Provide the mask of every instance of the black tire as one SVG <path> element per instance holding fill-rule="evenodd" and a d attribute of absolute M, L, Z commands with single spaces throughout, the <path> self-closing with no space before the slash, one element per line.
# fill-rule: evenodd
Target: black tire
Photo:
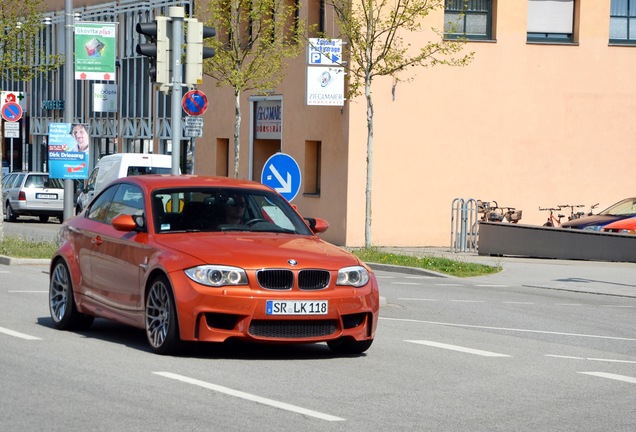
<path fill-rule="evenodd" d="M 146 336 L 151 348 L 155 353 L 163 355 L 173 354 L 179 350 L 181 346 L 181 342 L 179 334 L 179 329 L 174 298 L 170 284 L 167 278 L 163 275 L 156 277 L 152 282 L 146 298 L 145 317 Z"/>
<path fill-rule="evenodd" d="M 17 216 L 14 212 L 9 202 L 7 202 L 6 209 L 6 213 L 5 218 L 6 216 L 7 221 L 11 222 L 15 222 L 17 220 Z"/>
<path fill-rule="evenodd" d="M 39 216 L 39 220 L 41 223 L 45 223 L 48 222 L 49 218 L 49 216 L 44 215 L 40 215 L 42 216 Z"/>
<path fill-rule="evenodd" d="M 360 341 L 356 341 L 355 339 L 347 337 L 343 337 L 338 339 L 326 342 L 331 351 L 337 354 L 355 355 L 360 354 L 368 350 L 371 346 L 373 342 L 373 339 L 371 339 Z"/>
<path fill-rule="evenodd" d="M 93 316 L 83 314 L 78 312 L 75 302 L 73 289 L 69 271 L 65 263 L 61 260 L 56 263 L 50 276 L 49 299 L 49 309 L 54 328 L 61 330 L 87 330 L 92 324 L 94 320 Z"/>
<path fill-rule="evenodd" d="M 547 227 L 551 227 L 553 226 L 551 222 L 547 221 L 549 222 L 547 222 L 542 226 Z"/>

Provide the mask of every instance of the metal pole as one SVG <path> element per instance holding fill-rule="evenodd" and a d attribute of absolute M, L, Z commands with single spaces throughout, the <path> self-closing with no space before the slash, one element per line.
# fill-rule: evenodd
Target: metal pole
<path fill-rule="evenodd" d="M 64 77 L 64 97 L 65 101 L 64 116 L 65 123 L 73 123 L 74 117 L 74 70 L 73 53 L 74 49 L 73 32 L 74 34 L 73 0 L 65 0 L 65 41 L 64 48 L 65 54 Z M 73 216 L 74 210 L 74 202 L 73 204 L 74 193 L 73 180 L 69 179 L 64 179 L 64 205 L 63 218 L 65 220 Z"/>
<path fill-rule="evenodd" d="M 182 95 L 182 75 L 183 75 L 181 58 L 182 56 L 183 32 L 183 26 L 185 14 L 183 7 L 173 6 L 169 8 L 169 16 L 172 21 L 172 39 L 171 43 L 172 57 L 172 88 L 171 109 L 172 131 L 172 174 L 179 174 L 181 149 L 182 129 L 181 103 Z"/>

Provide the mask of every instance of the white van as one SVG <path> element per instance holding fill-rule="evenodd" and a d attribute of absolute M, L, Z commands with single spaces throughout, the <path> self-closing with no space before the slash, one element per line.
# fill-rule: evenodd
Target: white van
<path fill-rule="evenodd" d="M 91 173 L 85 187 L 79 195 L 76 204 L 76 214 L 81 212 L 100 191 L 109 183 L 118 178 L 135 175 L 156 174 L 170 174 L 172 170 L 172 155 L 132 153 L 119 153 L 105 156 L 100 159 Z"/>

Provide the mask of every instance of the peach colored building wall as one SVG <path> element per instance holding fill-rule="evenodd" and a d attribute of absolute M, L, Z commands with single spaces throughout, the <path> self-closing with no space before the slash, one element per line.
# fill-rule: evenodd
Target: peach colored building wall
<path fill-rule="evenodd" d="M 541 225 L 548 215 L 538 209 L 563 204 L 600 204 L 598 211 L 627 196 L 634 196 L 630 150 L 636 134 L 636 124 L 631 120 L 636 108 L 636 87 L 633 80 L 636 47 L 609 46 L 609 0 L 576 1 L 575 43 L 564 45 L 526 43 L 527 1 L 496 1 L 494 41 L 466 43 L 466 52 L 475 52 L 474 62 L 463 68 L 438 67 L 411 70 L 402 77 L 415 76 L 413 82 L 397 84 L 393 100 L 391 78 L 375 79 L 373 87 L 375 122 L 372 227 L 373 245 L 416 246 L 445 246 L 450 244 L 451 206 L 454 198 L 474 198 L 523 209 L 522 223 Z M 333 224 L 324 237 L 336 243 L 356 247 L 364 244 L 366 136 L 365 99 L 348 100 L 343 109 L 332 107 L 307 107 L 304 102 L 305 56 L 291 63 L 286 82 L 275 92 L 284 98 L 282 151 L 290 154 L 303 165 L 305 140 L 321 140 L 323 147 L 321 197 L 299 197 L 294 200 L 302 214 L 325 217 Z M 231 137 L 233 109 L 226 90 L 213 91 L 214 109 L 206 115 L 206 144 L 199 146 L 198 172 L 213 164 L 207 148 L 221 135 Z M 249 117 L 244 110 L 242 160 L 248 161 Z M 427 25 L 443 28 L 443 11 L 427 20 Z M 410 42 L 418 44 L 415 34 Z"/>

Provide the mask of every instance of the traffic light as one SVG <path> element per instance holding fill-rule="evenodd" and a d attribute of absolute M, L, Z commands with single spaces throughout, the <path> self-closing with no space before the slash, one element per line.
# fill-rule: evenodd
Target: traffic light
<path fill-rule="evenodd" d="M 214 48 L 202 46 L 204 38 L 214 37 L 216 33 L 215 29 L 204 25 L 196 19 L 190 18 L 186 19 L 187 25 L 186 44 L 185 67 L 185 85 L 193 85 L 202 84 L 203 80 L 202 63 L 203 59 L 209 58 L 214 56 L 215 52 Z"/>
<path fill-rule="evenodd" d="M 136 44 L 136 53 L 149 57 L 150 65 L 148 71 L 151 81 L 160 85 L 161 90 L 169 89 L 171 73 L 171 64 L 170 57 L 171 53 L 170 46 L 170 41 L 172 34 L 172 24 L 169 17 L 160 16 L 155 18 L 154 22 L 137 23 L 136 28 L 137 33 L 144 35 L 149 42 Z"/>

